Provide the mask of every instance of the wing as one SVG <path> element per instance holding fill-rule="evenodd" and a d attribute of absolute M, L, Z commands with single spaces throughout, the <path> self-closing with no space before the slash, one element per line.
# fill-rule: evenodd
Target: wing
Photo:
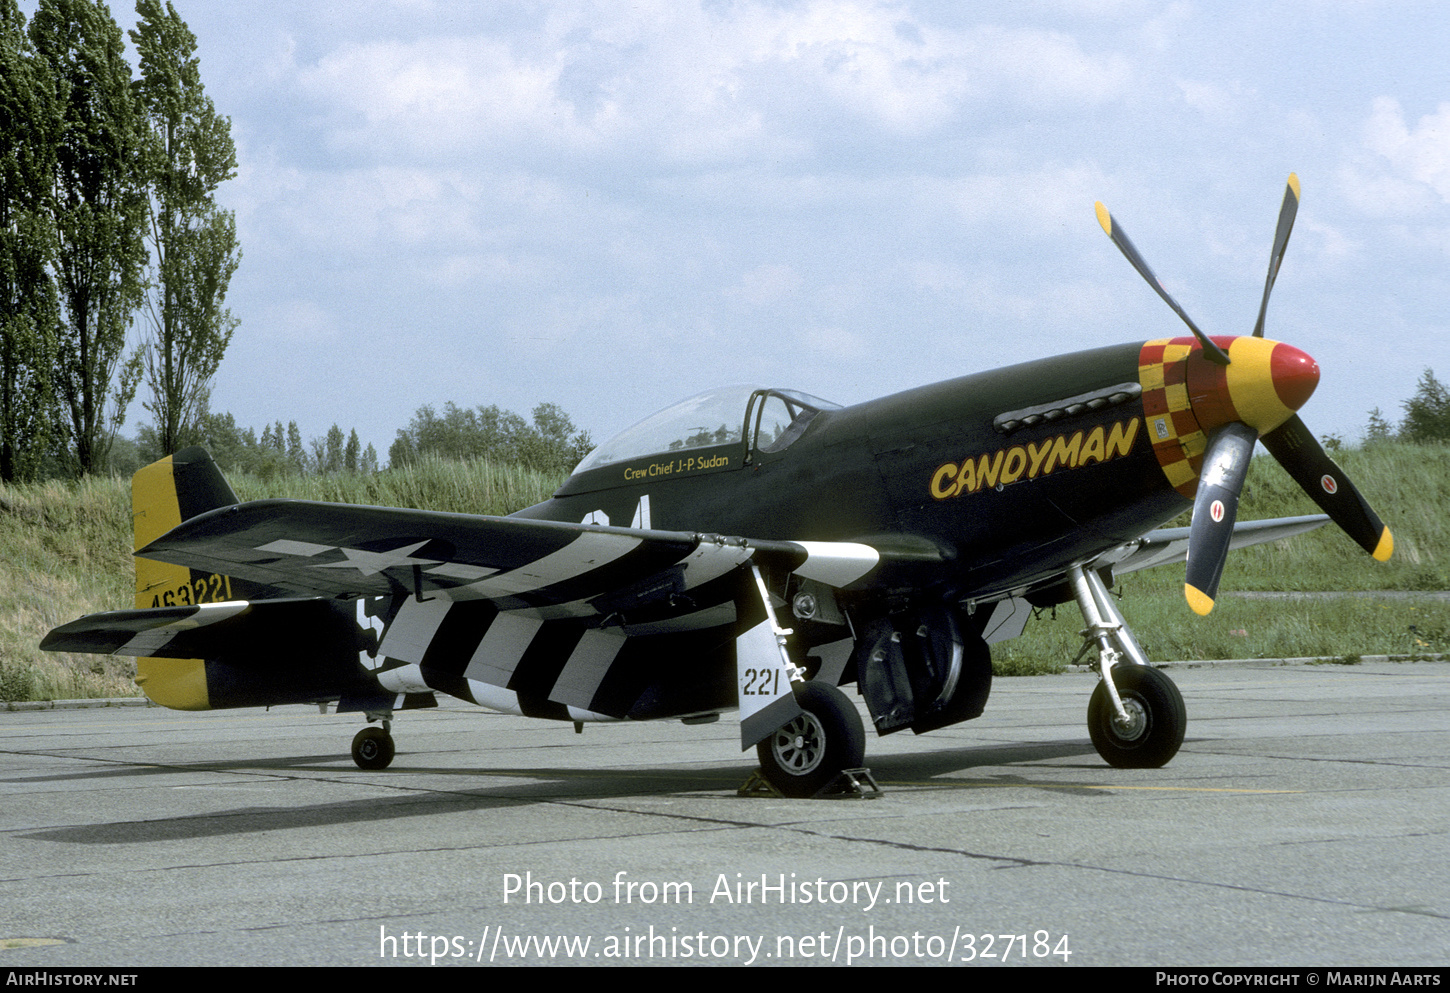
<path fill-rule="evenodd" d="M 518 518 L 504 518 L 285 500 L 265 500 L 220 509 L 193 518 L 137 552 L 141 557 L 263 583 L 296 595 L 344 598 L 409 595 L 418 600 L 489 600 L 501 611 L 524 611 L 541 618 L 587 617 L 682 603 L 753 559 L 839 588 L 863 581 L 883 559 L 873 546 L 858 543 L 757 541 L 710 534 L 633 529 Z"/>
<path fill-rule="evenodd" d="M 1093 570 L 1111 567 L 1113 574 L 1118 576 L 1159 565 L 1184 561 L 1188 555 L 1191 527 L 1158 529 L 1106 551 L 1084 565 Z M 1236 522 L 1229 547 L 1235 549 L 1290 537 L 1318 528 L 1331 520 L 1325 514 Z M 1067 596 L 1055 601 L 1036 600 L 1016 594 L 1008 594 L 990 605 L 991 612 L 982 627 L 983 638 L 990 644 L 1020 636 L 1033 613 L 1034 604 L 1062 602 Z M 1065 575 L 1057 574 L 1046 586 L 1055 591 L 1053 584 L 1065 584 Z"/>
<path fill-rule="evenodd" d="M 1163 564 L 1184 561 L 1187 557 L 1191 528 L 1160 528 L 1099 558 L 1095 565 L 1112 565 L 1114 573 L 1120 575 Z M 1236 549 L 1291 537 L 1320 527 L 1331 520 L 1326 514 L 1236 522 L 1229 548 Z"/>
<path fill-rule="evenodd" d="M 563 719 L 649 718 L 741 708 L 742 745 L 747 747 L 796 714 L 789 675 L 794 667 L 780 644 L 771 596 L 760 576 L 761 566 L 782 586 L 787 572 L 839 590 L 872 582 L 885 565 L 910 571 L 943 559 L 920 542 L 883 535 L 877 543 L 782 541 L 346 505 L 274 500 L 225 507 L 194 517 L 137 552 L 140 557 L 261 583 L 296 596 L 389 602 L 371 664 L 384 688 L 401 694 L 438 690 L 498 709 Z M 206 616 L 149 612 L 88 618 L 62 633 L 107 651 L 175 643 L 174 651 L 202 654 L 228 635 L 230 615 L 216 609 Z M 201 621 L 210 630 L 188 634 Z"/>

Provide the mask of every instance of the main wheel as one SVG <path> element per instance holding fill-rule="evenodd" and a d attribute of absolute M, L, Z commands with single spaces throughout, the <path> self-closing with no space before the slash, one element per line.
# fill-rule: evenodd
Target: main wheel
<path fill-rule="evenodd" d="M 803 713 L 756 745 L 763 776 L 785 795 L 793 797 L 811 797 L 837 776 L 843 769 L 860 767 L 864 759 L 865 733 L 859 714 L 847 696 L 834 686 L 825 683 L 808 682 L 796 688 L 795 695 Z"/>
<path fill-rule="evenodd" d="M 1119 768 L 1158 768 L 1170 761 L 1180 748 L 1186 730 L 1186 709 L 1176 685 L 1160 671 L 1149 666 L 1120 663 L 1113 666 L 1112 677 L 1128 716 L 1126 723 L 1119 720 L 1105 684 L 1101 680 L 1090 698 L 1088 710 L 1088 729 L 1095 748 L 1110 765 Z"/>
<path fill-rule="evenodd" d="M 395 753 L 394 741 L 388 731 L 380 727 L 368 726 L 359 731 L 352 741 L 352 758 L 359 768 L 367 770 L 379 770 L 387 768 L 393 760 Z"/>

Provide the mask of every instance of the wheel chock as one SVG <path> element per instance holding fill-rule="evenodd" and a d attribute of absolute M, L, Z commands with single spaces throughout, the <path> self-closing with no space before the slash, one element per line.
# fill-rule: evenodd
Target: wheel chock
<path fill-rule="evenodd" d="M 885 794 L 875 781 L 869 768 L 863 767 L 844 770 L 809 799 L 878 799 Z M 785 795 L 778 789 L 757 768 L 737 790 L 737 797 L 767 797 L 785 799 Z"/>
<path fill-rule="evenodd" d="M 760 769 L 756 769 L 737 790 L 737 796 L 742 797 L 756 796 L 763 797 L 784 798 L 784 794 L 780 791 L 764 777 Z"/>
<path fill-rule="evenodd" d="M 868 767 L 845 769 L 812 797 L 814 799 L 877 799 L 884 795 Z"/>

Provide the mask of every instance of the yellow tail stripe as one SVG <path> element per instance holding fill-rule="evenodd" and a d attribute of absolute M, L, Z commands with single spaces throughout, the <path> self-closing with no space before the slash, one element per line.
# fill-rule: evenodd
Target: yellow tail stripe
<path fill-rule="evenodd" d="M 133 549 L 140 549 L 182 523 L 174 475 L 172 458 L 169 456 L 138 471 L 132 478 Z M 173 659 L 137 658 L 136 682 L 152 701 L 172 709 L 191 710 L 210 709 L 204 661 L 199 659 Z M 148 610 L 158 602 L 162 594 L 191 584 L 191 573 L 187 567 L 141 558 L 135 558 L 136 583 L 135 607 Z"/>

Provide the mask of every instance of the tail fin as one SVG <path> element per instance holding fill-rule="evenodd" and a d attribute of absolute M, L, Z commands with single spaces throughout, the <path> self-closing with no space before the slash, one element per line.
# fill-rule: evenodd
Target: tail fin
<path fill-rule="evenodd" d="M 193 517 L 210 510 L 238 503 L 238 499 L 207 452 L 199 447 L 190 447 L 143 468 L 132 478 L 133 532 L 133 549 L 138 550 Z M 195 573 L 186 567 L 136 558 L 136 608 L 178 606 L 235 599 L 228 577 Z"/>
<path fill-rule="evenodd" d="M 199 447 L 187 448 L 139 470 L 132 479 L 133 547 L 138 550 L 189 519 L 207 511 L 240 502 L 207 452 Z M 139 558 L 135 558 L 135 605 L 138 609 L 222 602 L 246 596 L 244 591 L 234 591 L 230 577 L 197 573 L 187 567 Z M 211 709 L 204 660 L 138 658 L 136 681 L 150 699 L 170 708 L 193 710 Z"/>

